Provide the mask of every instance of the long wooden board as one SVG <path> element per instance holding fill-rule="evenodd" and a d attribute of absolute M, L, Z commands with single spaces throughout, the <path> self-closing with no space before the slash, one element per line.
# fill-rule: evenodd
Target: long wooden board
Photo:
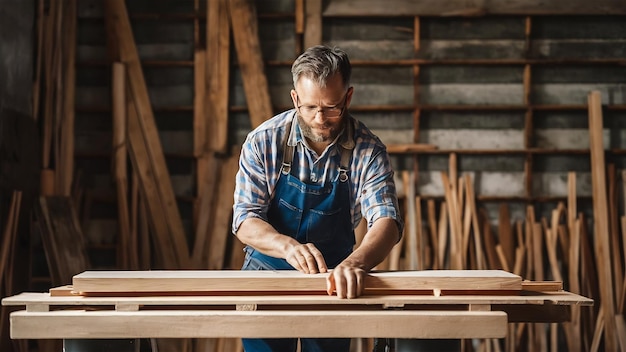
<path fill-rule="evenodd" d="M 87 338 L 174 338 L 187 337 L 202 338 L 225 337 L 260 337 L 264 338 L 301 337 L 345 337 L 384 336 L 392 338 L 502 338 L 506 335 L 507 317 L 505 312 L 475 311 L 306 311 L 238 311 L 208 310 L 194 311 L 166 310 L 129 312 L 115 311 L 90 311 L 16 312 L 11 315 L 11 337 L 15 339 L 66 338 L 76 339 Z"/>
<path fill-rule="evenodd" d="M 328 273 L 316 274 L 305 274 L 295 271 L 243 271 L 231 270 L 181 271 L 86 271 L 73 277 L 73 287 L 75 291 L 87 294 L 159 292 L 267 292 L 287 294 L 301 292 L 325 292 Z M 500 270 L 431 270 L 427 271 L 405 271 L 371 272 L 365 279 L 366 293 L 386 291 L 456 290 L 475 291 L 479 290 L 494 291 L 522 291 L 521 277 Z"/>
<path fill-rule="evenodd" d="M 434 309 L 440 305 L 513 305 L 517 306 L 530 305 L 546 305 L 557 306 L 562 305 L 593 306 L 594 300 L 565 291 L 551 292 L 526 292 L 522 295 L 453 295 L 436 297 L 432 295 L 366 295 L 353 299 L 341 299 L 336 296 L 320 295 L 216 295 L 212 296 L 204 295 L 156 296 L 151 295 L 124 297 L 120 296 L 104 297 L 92 297 L 68 294 L 62 295 L 51 291 L 50 293 L 36 292 L 26 292 L 2 299 L 2 306 L 26 306 L 28 311 L 41 311 L 56 310 L 51 308 L 55 306 L 70 307 L 90 307 L 107 306 L 110 311 L 113 305 L 119 310 L 120 306 L 128 307 L 132 306 L 141 307 L 152 310 L 160 306 L 177 306 L 189 308 L 195 306 L 235 306 L 246 305 L 269 306 L 286 306 L 297 305 L 301 306 L 338 307 L 345 310 L 352 306 L 356 309 L 360 306 L 367 306 L 371 308 L 376 306 L 389 307 L 399 307 L 416 305 L 429 305 Z M 71 286 L 65 286 L 58 289 L 71 289 Z"/>

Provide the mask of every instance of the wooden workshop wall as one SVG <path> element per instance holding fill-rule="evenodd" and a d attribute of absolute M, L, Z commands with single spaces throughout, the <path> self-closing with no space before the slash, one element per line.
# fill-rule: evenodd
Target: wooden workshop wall
<path fill-rule="evenodd" d="M 440 171 L 449 171 L 451 156 L 456 159 L 457 174 L 468 173 L 474 177 L 477 197 L 496 223 L 498 208 L 503 202 L 511 205 L 511 218 L 523 218 L 526 205 L 533 204 L 547 212 L 567 196 L 567 171 L 577 172 L 577 189 L 583 211 L 590 212 L 591 184 L 587 122 L 586 93 L 595 88 L 603 94 L 607 160 L 622 170 L 626 145 L 626 96 L 624 82 L 626 75 L 626 21 L 623 15 L 543 15 L 441 16 L 437 13 L 421 16 L 402 14 L 366 15 L 368 5 L 352 13 L 343 11 L 338 6 L 323 5 L 321 42 L 346 49 L 354 62 L 352 113 L 363 120 L 389 145 L 411 143 L 435 145 L 437 150 L 394 154 L 394 165 L 398 171 L 418 169 L 418 193 L 426 199 L 443 199 Z M 194 157 L 194 74 L 195 26 L 205 26 L 205 1 L 160 1 L 129 1 L 127 5 L 173 187 L 186 232 L 191 243 L 198 190 L 197 161 Z M 81 192 L 79 211 L 93 267 L 114 267 L 118 229 L 115 190 L 111 169 L 111 66 L 107 59 L 106 36 L 101 0 L 83 0 L 78 2 L 76 117 L 76 176 Z M 304 46 L 307 33 L 297 33 L 297 0 L 257 1 L 259 35 L 272 104 L 275 112 L 290 108 L 290 64 Z M 251 127 L 240 70 L 236 62 L 236 49 L 231 45 L 231 63 L 229 144 L 239 146 Z"/>

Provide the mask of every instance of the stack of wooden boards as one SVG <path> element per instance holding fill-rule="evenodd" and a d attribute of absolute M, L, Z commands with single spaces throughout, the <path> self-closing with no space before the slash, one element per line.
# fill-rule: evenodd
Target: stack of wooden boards
<path fill-rule="evenodd" d="M 11 314 L 11 336 L 15 339 L 70 338 L 185 338 L 262 337 L 362 337 L 421 338 L 504 338 L 507 331 L 507 321 L 567 321 L 570 306 L 593 305 L 593 300 L 561 290 L 560 283 L 541 283 L 523 282 L 519 276 L 498 270 L 439 270 L 434 271 L 404 271 L 372 272 L 367 276 L 365 294 L 357 299 L 341 299 L 325 293 L 327 274 L 306 274 L 290 271 L 87 271 L 75 276 L 71 287 L 61 287 L 46 293 L 23 293 L 3 300 L 3 305 L 26 306 L 26 310 Z"/>

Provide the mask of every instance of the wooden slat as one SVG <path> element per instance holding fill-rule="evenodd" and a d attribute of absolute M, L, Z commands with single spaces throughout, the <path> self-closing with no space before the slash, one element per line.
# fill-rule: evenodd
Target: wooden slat
<path fill-rule="evenodd" d="M 593 91 L 588 95 L 589 115 L 590 155 L 591 159 L 593 200 L 594 237 L 596 256 L 598 267 L 601 301 L 601 309 L 603 310 L 605 319 L 604 337 L 606 350 L 613 351 L 617 350 L 614 317 L 615 313 L 615 303 L 612 283 L 611 256 L 609 238 L 609 230 L 606 188 L 606 182 L 603 137 L 602 104 L 600 91 Z"/>
<path fill-rule="evenodd" d="M 322 0 L 307 0 L 304 5 L 305 5 L 305 16 L 304 39 L 304 47 L 308 48 L 312 46 L 322 44 Z"/>
<path fill-rule="evenodd" d="M 482 218 L 484 242 L 485 248 L 487 255 L 488 268 L 493 269 L 499 269 L 503 268 L 503 267 L 498 257 L 496 249 L 496 241 L 493 234 L 491 229 L 491 225 L 489 222 L 488 217 L 484 208 L 480 208 L 480 213 Z"/>
<path fill-rule="evenodd" d="M 438 257 L 439 253 L 438 246 L 438 236 L 436 216 L 436 205 L 434 199 L 429 199 L 427 202 L 428 226 L 430 237 L 431 246 L 432 254 L 432 261 L 431 269 L 439 269 L 439 261 Z"/>
<path fill-rule="evenodd" d="M 486 2 L 482 0 L 422 1 L 417 2 L 413 0 L 360 0 L 357 7 L 351 0 L 330 0 L 323 13 L 324 16 L 349 16 L 353 17 L 360 16 L 472 16 L 488 14 L 493 15 L 585 15 L 626 14 L 626 3 L 612 0 L 599 0 L 592 3 L 582 0 L 571 1 L 561 0 L 553 0 L 548 2 L 539 0 L 523 0 Z"/>
<path fill-rule="evenodd" d="M 213 311 L 172 311 L 111 312 L 97 311 L 14 312 L 11 317 L 11 337 L 15 339 L 42 338 L 56 338 L 60 336 L 73 339 L 90 338 L 169 338 L 192 337 L 200 338 L 229 337 L 279 338 L 284 337 L 345 337 L 384 336 L 392 338 L 501 338 L 506 334 L 507 316 L 505 312 L 414 311 Z"/>
<path fill-rule="evenodd" d="M 622 259 L 620 251 L 620 233 L 618 223 L 619 224 L 617 190 L 616 171 L 615 164 L 610 163 L 607 167 L 608 197 L 608 217 L 610 233 L 609 234 L 609 239 L 611 251 L 613 280 L 613 287 L 615 291 L 615 296 L 616 302 L 619 302 L 622 294 L 622 288 L 624 276 L 622 266 Z"/>
<path fill-rule="evenodd" d="M 402 173 L 403 186 L 405 195 L 406 213 L 407 213 L 404 236 L 406 237 L 405 255 L 403 256 L 409 261 L 405 265 L 406 269 L 413 270 L 418 270 L 418 254 L 421 255 L 417 250 L 418 245 L 417 243 L 418 239 L 417 232 L 417 221 L 416 206 L 415 175 L 413 171 L 404 170 Z"/>
<path fill-rule="evenodd" d="M 210 130 L 208 116 L 208 109 L 206 105 L 207 97 L 207 50 L 196 48 L 194 55 L 194 96 L 193 101 L 194 105 L 193 110 L 193 139 L 194 149 L 193 153 L 196 158 L 201 157 L 208 149 L 207 144 L 211 142 L 207 135 Z"/>
<path fill-rule="evenodd" d="M 273 116 L 273 113 L 267 80 L 264 71 L 264 67 L 259 39 L 255 1 L 251 0 L 229 0 L 229 4 L 231 24 L 237 55 L 240 70 L 243 81 L 244 89 L 252 128 L 255 128 L 267 119 Z"/>
<path fill-rule="evenodd" d="M 125 66 L 119 62 L 114 62 L 112 68 L 112 88 L 111 95 L 112 99 L 113 125 L 113 172 L 116 184 L 118 213 L 118 247 L 117 252 L 119 268 L 132 269 L 138 269 L 137 244 L 137 238 L 131 234 L 128 202 L 127 159 L 127 130 L 126 81 Z"/>
<path fill-rule="evenodd" d="M 585 297 L 561 290 L 562 285 L 555 282 L 545 282 L 523 281 L 522 286 L 529 289 L 521 295 L 443 295 L 439 296 L 407 294 L 367 295 L 348 300 L 333 296 L 312 294 L 278 295 L 176 295 L 159 296 L 151 295 L 127 296 L 87 296 L 71 294 L 71 288 L 64 286 L 53 289 L 68 293 L 55 295 L 39 292 L 25 292 L 2 299 L 2 306 L 28 306 L 45 304 L 55 308 L 50 310 L 67 307 L 77 308 L 81 307 L 111 310 L 117 304 L 141 306 L 149 310 L 174 306 L 186 307 L 201 306 L 205 310 L 209 306 L 233 306 L 229 309 L 236 309 L 237 305 L 255 305 L 270 308 L 276 306 L 282 307 L 293 306 L 310 307 L 316 305 L 325 309 L 359 310 L 364 307 L 377 308 L 405 306 L 405 310 L 420 310 L 420 306 L 413 309 L 409 305 L 429 305 L 434 309 L 440 305 L 514 305 L 518 306 L 529 305 L 567 305 L 593 306 L 594 301 Z"/>
<path fill-rule="evenodd" d="M 206 164 L 202 167 L 207 171 L 202 180 L 201 192 L 199 195 L 199 200 L 198 221 L 195 233 L 192 257 L 192 263 L 195 268 L 208 268 L 208 257 L 211 235 L 215 218 L 216 198 L 217 198 L 219 183 L 219 173 L 222 168 L 222 161 L 213 154 L 210 154 L 205 157 L 198 159 L 198 163 Z"/>
<path fill-rule="evenodd" d="M 77 0 L 69 0 L 65 2 L 63 25 L 64 27 L 63 35 L 66 40 L 63 40 L 64 47 L 63 60 L 63 66 L 64 80 L 62 95 L 63 99 L 62 108 L 62 116 L 56 116 L 61 121 L 60 132 L 60 149 L 59 154 L 60 158 L 56 160 L 57 166 L 57 195 L 70 196 L 73 180 L 74 167 L 75 123 L 75 107 L 76 73 L 75 62 L 76 58 L 77 10 Z"/>
<path fill-rule="evenodd" d="M 157 265 L 167 269 L 172 269 L 179 268 L 180 265 L 175 247 L 171 242 L 173 240 L 169 231 L 165 211 L 161 205 L 161 200 L 158 193 L 158 184 L 152 176 L 150 163 L 148 159 L 148 152 L 143 141 L 137 114 L 134 103 L 129 100 L 128 105 L 128 137 L 130 150 L 130 154 L 134 173 L 140 180 L 139 184 L 144 202 L 146 212 L 144 218 L 148 218 L 153 239 L 155 252 L 160 261 Z"/>
<path fill-rule="evenodd" d="M 224 153 L 228 152 L 228 137 L 230 66 L 230 21 L 228 13 L 228 0 L 207 1 L 207 24 L 206 45 L 207 49 L 206 72 L 208 79 L 208 102 L 207 107 L 211 123 L 204 131 L 210 139 L 208 147 L 215 152 Z"/>
<path fill-rule="evenodd" d="M 515 249 L 514 238 L 512 233 L 511 222 L 508 204 L 506 203 L 501 203 L 499 209 L 499 217 L 498 230 L 499 242 L 502 247 L 503 252 L 507 267 L 512 269 L 514 265 L 514 257 Z"/>
<path fill-rule="evenodd" d="M 7 294 L 11 294 L 12 290 L 8 286 L 12 284 L 11 276 L 13 269 L 14 258 L 12 254 L 15 250 L 17 243 L 17 232 L 19 220 L 22 195 L 22 191 L 12 191 L 11 203 L 4 228 L 0 240 L 2 247 L 0 247 L 0 294 L 3 294 L 2 288 L 4 288 Z M 6 281 L 7 285 L 3 285 Z"/>
<path fill-rule="evenodd" d="M 393 154 L 413 153 L 416 152 L 428 150 L 434 150 L 438 149 L 436 145 L 428 144 L 410 143 L 408 144 L 391 144 L 387 145 L 387 149 L 388 153 Z"/>
<path fill-rule="evenodd" d="M 73 276 L 90 268 L 86 251 L 84 236 L 80 227 L 76 213 L 70 198 L 61 196 L 45 197 L 41 196 L 36 211 L 49 270 L 50 270 L 53 285 L 69 284 Z"/>
<path fill-rule="evenodd" d="M 219 188 L 216 196 L 214 214 L 214 219 L 210 243 L 208 250 L 208 269 L 223 269 L 228 240 L 227 236 L 232 236 L 231 229 L 232 208 L 234 200 L 233 195 L 235 188 L 236 175 L 238 170 L 239 151 L 235 150 L 229 158 L 225 162 L 220 170 L 219 180 Z"/>
<path fill-rule="evenodd" d="M 105 5 L 107 21 L 113 22 L 116 33 L 122 62 L 126 64 L 130 92 L 135 103 L 136 113 L 136 119 L 139 127 L 136 132 L 140 138 L 130 139 L 131 145 L 139 143 L 143 141 L 146 154 L 140 157 L 146 159 L 157 186 L 154 190 L 158 195 L 158 203 L 163 209 L 163 214 L 167 227 L 167 232 L 158 232 L 157 236 L 167 236 L 175 255 L 173 264 L 178 268 L 184 268 L 188 266 L 189 258 L 189 251 L 182 223 L 160 141 L 145 81 L 126 8 L 124 0 L 106 0 Z M 128 119 L 133 119 L 130 114 Z M 154 220 L 154 215 L 150 218 Z"/>
<path fill-rule="evenodd" d="M 305 291 L 313 291 L 322 292 L 326 290 L 326 279 L 329 274 L 305 274 L 295 271 L 232 271 L 228 270 L 184 271 L 152 270 L 154 271 L 86 271 L 73 277 L 74 290 L 87 293 L 142 292 L 189 292 L 200 291 L 231 292 L 235 291 L 252 292 L 278 291 L 287 293 Z M 382 290 L 427 290 L 431 289 L 452 290 L 521 290 L 521 277 L 499 270 L 432 270 L 430 271 L 400 271 L 376 272 L 368 274 L 365 281 L 366 292 L 371 293 Z"/>

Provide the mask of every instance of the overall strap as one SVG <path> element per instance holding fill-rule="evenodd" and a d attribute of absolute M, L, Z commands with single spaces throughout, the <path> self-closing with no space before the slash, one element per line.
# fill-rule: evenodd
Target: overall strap
<path fill-rule="evenodd" d="M 351 156 L 352 152 L 355 147 L 354 138 L 354 127 L 352 123 L 348 120 L 346 124 L 346 129 L 345 134 L 342 140 L 339 144 L 341 151 L 341 159 L 339 169 L 339 178 L 338 178 L 340 182 L 346 182 L 348 179 L 348 172 L 350 164 Z"/>
<path fill-rule="evenodd" d="M 292 161 L 293 161 L 294 147 L 288 143 L 291 138 L 292 130 L 293 119 L 287 124 L 287 130 L 288 132 L 286 137 L 283 142 L 283 159 L 281 168 L 281 172 L 284 176 L 290 174 Z"/>

